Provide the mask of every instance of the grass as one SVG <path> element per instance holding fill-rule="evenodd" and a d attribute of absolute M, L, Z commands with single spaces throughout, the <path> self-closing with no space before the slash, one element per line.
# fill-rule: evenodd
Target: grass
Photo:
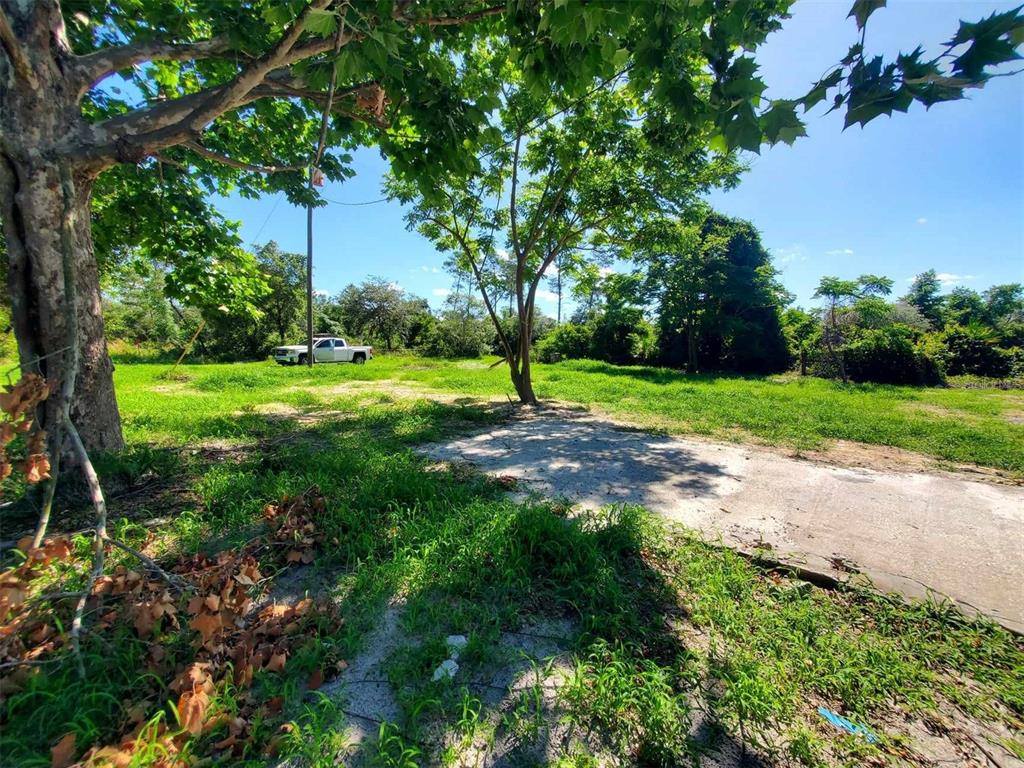
<path fill-rule="evenodd" d="M 535 388 L 540 398 L 581 404 L 639 426 L 652 427 L 672 433 L 757 442 L 806 450 L 826 447 L 830 441 L 841 440 L 906 449 L 949 462 L 973 463 L 1024 477 L 1024 392 L 989 389 L 924 388 L 840 383 L 812 378 L 690 375 L 667 369 L 615 366 L 590 360 L 535 366 Z M 330 388 L 384 379 L 457 394 L 495 397 L 514 396 L 504 365 L 491 369 L 476 361 L 456 362 L 395 356 L 378 358 L 365 366 L 317 366 L 311 371 L 262 363 L 181 367 L 189 382 L 160 382 L 158 376 L 168 370 L 164 365 L 120 365 L 115 377 L 129 435 L 142 438 L 180 436 L 191 431 L 198 438 L 230 438 L 250 427 L 229 412 L 274 401 L 295 407 L 332 406 Z M 188 407 L 179 413 L 156 414 L 142 401 L 153 398 L 177 409 L 186 392 Z M 254 425 L 260 421 L 253 415 L 242 415 Z"/>
<path fill-rule="evenodd" d="M 284 697 L 284 708 L 253 723 L 251 745 L 230 764 L 264 765 L 264 745 L 281 733 L 278 757 L 293 757 L 302 765 L 334 765 L 346 725 L 345 700 L 305 690 L 310 671 L 327 659 L 356 659 L 389 604 L 400 606 L 402 638 L 383 664 L 401 712 L 394 722 L 380 723 L 370 765 L 453 764 L 470 749 L 509 744 L 511 764 L 537 765 L 546 744 L 563 766 L 594 766 L 610 755 L 637 765 L 689 765 L 704 752 L 742 745 L 770 759 L 808 765 L 900 763 L 917 755 L 904 725 L 910 720 L 956 733 L 966 719 L 1003 728 L 1011 752 L 1024 745 L 1024 647 L 1019 639 L 987 621 L 967 621 L 947 606 L 926 603 L 910 606 L 866 590 L 821 590 L 664 525 L 638 507 L 567 518 L 564 505 L 509 499 L 499 484 L 463 467 L 434 468 L 414 452 L 414 445 L 491 423 L 500 416 L 482 404 L 402 399 L 334 386 L 359 379 L 388 378 L 485 395 L 504 392 L 503 371 L 388 357 L 364 366 L 321 366 L 308 371 L 261 364 L 184 366 L 185 382 L 160 378 L 167 366 L 120 365 L 116 380 L 130 449 L 99 461 L 118 535 L 158 556 L 213 551 L 251 538 L 266 503 L 317 484 L 328 501 L 319 523 L 331 543 L 307 569 L 302 583 L 333 599 L 343 620 L 337 632 L 308 631 L 308 639 L 280 674 L 259 674 L 255 690 L 265 698 Z M 86 683 L 67 662 L 34 669 L 25 687 L 0 702 L 0 763 L 15 766 L 48 766 L 50 746 L 71 730 L 81 746 L 117 740 L 141 706 L 150 724 L 173 718 L 165 680 L 141 671 L 148 648 L 127 625 L 85 636 Z M 994 420 L 1014 402 L 993 393 L 833 387 L 825 382 L 707 379 L 573 363 L 539 368 L 538 389 L 544 395 L 623 409 L 612 393 L 629 390 L 651 413 L 670 406 L 648 394 L 659 389 L 712 403 L 702 418 L 708 435 L 742 426 L 753 435 L 757 392 L 783 393 L 779 412 L 832 395 L 882 410 L 932 397 L 949 399 L 928 402 Z M 555 621 L 569 630 L 559 657 L 529 672 L 537 682 L 494 704 L 478 682 L 510 662 L 499 646 L 506 632 Z M 455 681 L 432 682 L 431 672 L 446 655 L 449 633 L 469 637 Z M 833 729 L 815 711 L 825 705 L 879 734 L 875 745 Z M 167 629 L 170 666 L 188 655 L 190 634 Z M 202 759 L 223 731 L 189 737 L 185 751 Z M 227 684 L 216 692 L 216 707 L 229 714 L 238 709 L 240 693 Z M 940 434 L 950 420 L 925 410 L 921 418 Z M 138 767 L 158 764 L 156 748 L 136 754 Z M 182 509 L 169 515 L 167 499 L 184 493 Z M 546 695 L 542 682 L 560 679 L 557 697 Z M 76 574 L 63 573 L 66 588 L 74 589 Z"/>

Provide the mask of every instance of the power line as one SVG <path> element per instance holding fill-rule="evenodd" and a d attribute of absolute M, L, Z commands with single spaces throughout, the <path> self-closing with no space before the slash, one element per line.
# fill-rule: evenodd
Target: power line
<path fill-rule="evenodd" d="M 333 200 L 326 198 L 321 198 L 329 203 L 346 206 L 363 206 L 377 204 L 389 200 L 386 197 L 375 200 L 358 202 L 346 202 Z"/>
<path fill-rule="evenodd" d="M 279 194 L 276 199 L 274 204 L 269 213 L 258 230 L 256 234 L 252 239 L 251 244 L 255 246 L 261 233 L 273 215 L 283 196 Z"/>

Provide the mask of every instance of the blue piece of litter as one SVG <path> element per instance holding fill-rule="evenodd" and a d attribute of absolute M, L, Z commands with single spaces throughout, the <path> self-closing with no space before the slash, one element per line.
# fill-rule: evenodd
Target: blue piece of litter
<path fill-rule="evenodd" d="M 818 713 L 836 727 L 840 729 L 856 735 L 862 736 L 868 743 L 875 743 L 879 740 L 871 730 L 864 726 L 856 724 L 851 721 L 824 707 L 817 707 Z"/>

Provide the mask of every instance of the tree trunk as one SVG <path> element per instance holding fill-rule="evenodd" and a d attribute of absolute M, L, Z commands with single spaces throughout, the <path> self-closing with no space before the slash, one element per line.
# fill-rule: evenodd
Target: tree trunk
<path fill-rule="evenodd" d="M 559 268 L 556 278 L 557 282 L 557 315 L 556 326 L 561 326 L 562 308 L 562 275 L 561 268 Z"/>
<path fill-rule="evenodd" d="M 9 289 L 12 305 L 12 319 L 23 369 L 37 371 L 47 379 L 52 394 L 43 406 L 39 425 L 48 430 L 58 421 L 61 410 L 60 391 L 68 342 L 60 234 L 65 206 L 57 165 L 40 162 L 17 162 L 7 155 L 0 164 L 0 195 L 3 224 L 9 255 Z M 74 221 L 71 242 L 77 280 L 80 366 L 71 406 L 71 416 L 88 450 L 120 450 L 124 445 L 112 376 L 113 367 L 106 348 L 97 265 L 91 235 L 90 200 L 92 178 L 76 173 L 74 199 L 70 201 Z"/>
<path fill-rule="evenodd" d="M 510 363 L 511 378 L 521 403 L 528 405 L 536 405 L 538 401 L 532 387 L 532 381 L 530 351 L 530 340 L 532 329 L 532 307 L 521 316 L 518 325 L 519 338 L 517 340 L 518 350 L 518 371 L 516 365 Z"/>
<path fill-rule="evenodd" d="M 688 373 L 697 373 L 697 362 L 695 330 L 695 325 L 691 316 L 687 321 L 687 349 Z"/>
<path fill-rule="evenodd" d="M 48 380 L 51 395 L 39 410 L 40 426 L 51 431 L 61 415 L 61 389 L 69 346 L 61 233 L 66 220 L 71 221 L 68 243 L 76 272 L 79 368 L 69 414 L 88 450 L 117 450 L 124 446 L 113 383 L 113 367 L 106 348 L 98 274 L 91 234 L 90 195 L 96 171 L 76 166 L 61 145 L 82 126 L 77 93 L 65 79 L 64 66 L 70 56 L 58 7 L 43 6 L 22 20 L 15 15 L 16 31 L 22 33 L 27 60 L 20 75 L 0 64 L 0 215 L 8 252 L 8 285 L 14 329 L 23 370 L 40 372 Z M 62 186 L 59 167 L 61 162 L 71 163 L 73 186 L 68 200 Z"/>

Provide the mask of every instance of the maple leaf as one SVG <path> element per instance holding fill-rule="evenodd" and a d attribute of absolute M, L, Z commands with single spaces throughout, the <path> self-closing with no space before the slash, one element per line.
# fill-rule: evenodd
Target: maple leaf
<path fill-rule="evenodd" d="M 44 454 L 30 454 L 20 463 L 19 468 L 26 476 L 26 481 L 30 484 L 35 484 L 50 478 L 50 464 L 48 456 Z"/>
<path fill-rule="evenodd" d="M 222 621 L 219 614 L 200 613 L 189 621 L 189 626 L 199 632 L 202 638 L 202 644 L 206 644 L 215 637 L 222 627 Z"/>
<path fill-rule="evenodd" d="M 51 749 L 51 768 L 65 768 L 70 764 L 75 752 L 76 746 L 76 734 L 73 732 L 69 732 L 60 739 Z"/>
<path fill-rule="evenodd" d="M 43 548 L 47 557 L 57 560 L 63 560 L 69 557 L 72 552 L 71 544 L 67 538 L 61 537 L 46 541 Z"/>
<path fill-rule="evenodd" d="M 278 672 L 284 669 L 287 659 L 287 655 L 284 653 L 276 653 L 271 655 L 269 660 L 266 665 L 266 669 L 271 672 Z"/>
<path fill-rule="evenodd" d="M 192 691 L 187 691 L 181 694 L 177 707 L 179 722 L 182 728 L 193 735 L 197 735 L 202 732 L 209 700 L 209 696 L 201 687 Z"/>

